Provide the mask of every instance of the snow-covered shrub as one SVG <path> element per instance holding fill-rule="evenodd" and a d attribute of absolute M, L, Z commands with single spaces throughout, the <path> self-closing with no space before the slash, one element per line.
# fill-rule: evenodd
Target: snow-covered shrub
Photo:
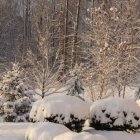
<path fill-rule="evenodd" d="M 18 64 L 13 64 L 12 70 L 10 70 L 4 73 L 0 82 L 0 113 L 3 117 L 4 121 L 11 122 L 23 121 L 27 121 L 29 117 L 29 112 L 31 109 L 31 103 L 33 99 L 33 91 L 29 85 L 25 84 L 25 80 L 23 76 L 23 71 Z"/>
<path fill-rule="evenodd" d="M 105 130 L 132 130 L 140 128 L 140 109 L 137 104 L 133 101 L 132 100 L 128 100 L 117 98 L 107 98 L 109 99 L 105 99 L 94 102 L 92 106 L 91 105 L 90 114 L 90 126 L 96 128 L 94 129 Z"/>
<path fill-rule="evenodd" d="M 93 135 L 89 133 L 85 132 L 77 133 L 72 132 L 68 132 L 63 134 L 62 134 L 55 137 L 54 140 L 106 140 L 108 139 L 104 137 L 104 136 L 96 134 L 97 135 Z"/>
<path fill-rule="evenodd" d="M 25 135 L 25 140 L 53 140 L 54 137 L 63 133 L 69 132 L 70 130 L 64 126 L 60 124 L 57 124 L 48 122 L 40 123 L 42 122 L 33 124 L 28 128 L 27 129 Z"/>
<path fill-rule="evenodd" d="M 140 108 L 140 100 L 137 100 L 136 102 Z"/>
<path fill-rule="evenodd" d="M 57 123 L 63 124 L 73 131 L 77 131 L 77 132 L 81 131 L 85 121 L 89 116 L 89 105 L 84 101 L 78 98 L 73 96 L 63 95 L 53 95 L 45 98 L 34 103 L 34 104 L 30 113 L 30 120 L 33 122 L 43 121 L 47 121 Z"/>

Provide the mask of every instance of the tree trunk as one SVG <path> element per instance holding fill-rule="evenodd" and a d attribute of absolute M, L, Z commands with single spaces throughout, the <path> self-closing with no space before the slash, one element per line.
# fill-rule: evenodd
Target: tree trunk
<path fill-rule="evenodd" d="M 74 68 L 77 62 L 77 40 L 78 36 L 77 38 L 78 34 L 79 20 L 80 10 L 80 6 L 81 0 L 78 0 L 77 3 L 76 15 L 76 19 L 74 23 L 74 31 L 73 42 L 72 55 L 72 68 Z"/>
<path fill-rule="evenodd" d="M 68 43 L 67 45 L 68 41 L 68 37 L 67 39 L 68 33 L 68 28 L 67 30 L 68 24 L 68 0 L 66 0 L 65 3 L 65 17 L 64 30 L 64 39 L 63 52 L 63 58 L 64 64 L 63 73 L 65 74 L 67 67 L 67 50 L 66 52 L 67 48 Z"/>

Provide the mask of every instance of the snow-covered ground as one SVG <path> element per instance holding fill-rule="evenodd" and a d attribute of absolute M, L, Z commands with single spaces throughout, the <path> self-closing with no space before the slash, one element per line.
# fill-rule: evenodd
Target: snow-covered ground
<path fill-rule="evenodd" d="M 92 128 L 84 128 L 83 132 L 79 133 L 73 132 L 69 130 L 71 132 L 67 132 L 61 133 L 61 130 L 60 132 L 61 134 L 56 136 L 57 133 L 55 132 L 58 132 L 56 128 L 52 126 L 47 126 L 47 127 L 43 125 L 43 129 L 42 133 L 41 138 L 45 136 L 53 137 L 54 138 L 48 140 L 91 140 L 104 140 L 105 137 L 105 140 L 140 140 L 140 132 L 134 133 L 130 133 L 119 131 L 99 131 L 95 130 Z M 26 138 L 27 130 L 31 130 L 32 131 L 28 133 L 29 137 L 31 132 L 31 136 L 32 136 L 32 132 L 35 132 L 36 135 L 36 129 L 29 129 L 32 125 L 32 123 L 8 123 L 4 122 L 6 123 L 0 123 L 0 140 L 26 140 Z M 51 108 L 55 114 L 61 113 L 66 113 L 65 116 L 69 116 L 68 111 L 67 113 L 68 110 L 65 105 L 66 103 L 68 106 L 68 102 L 63 104 L 64 99 L 61 101 L 62 95 L 56 98 L 55 99 L 55 103 L 57 100 L 59 106 L 57 106 L 57 111 L 56 108 L 56 104 L 54 104 L 54 102 L 50 100 L 53 108 Z M 82 100 L 77 98 L 76 100 L 71 100 L 73 101 L 70 105 L 69 111 L 72 112 L 70 111 L 75 111 L 76 117 L 80 117 L 78 116 L 77 116 L 79 113 L 84 115 L 89 113 L 85 111 L 82 112 L 81 112 L 84 108 L 82 107 L 81 109 Z M 87 109 L 89 107 L 90 109 L 90 105 L 93 103 L 89 101 L 91 100 L 86 100 L 87 105 Z M 130 110 L 132 106 L 130 103 L 132 102 L 127 102 L 129 103 L 125 105 L 130 108 L 128 109 Z M 116 105 L 115 103 L 116 102 L 111 103 L 111 107 L 115 104 L 115 107 L 120 107 L 120 103 L 119 105 Z M 133 99 L 133 97 L 132 96 L 128 96 L 128 99 Z M 53 95 L 48 98 L 48 99 L 52 99 L 52 97 L 56 97 Z M 46 105 L 48 102 L 49 101 L 45 102 L 42 102 Z M 138 101 L 137 102 L 140 106 L 140 102 Z M 64 108 L 65 106 L 66 110 L 64 112 Z M 81 102 L 78 104 L 77 106 L 77 102 Z M 49 111 L 50 114 L 49 115 L 53 113 Z M 34 140 L 39 140 L 37 139 L 31 139 Z M 40 105 L 36 107 L 40 107 Z M 123 108 L 125 107 L 123 104 Z M 135 111 L 138 109 L 134 109 Z M 113 109 L 112 113 L 114 111 Z M 138 113 L 140 112 L 138 111 L 137 111 Z M 54 137 L 55 134 L 56 137 Z M 70 97 L 73 98 L 75 97 Z M 121 108 L 120 111 L 122 108 L 121 106 Z M 43 139 L 38 139 L 41 140 Z M 44 139 L 47 140 L 49 139 Z M 50 109 L 50 105 L 49 108 Z M 72 110 L 71 109 L 72 106 Z M 45 131 L 46 129 L 46 133 Z"/>
<path fill-rule="evenodd" d="M 27 128 L 25 135 L 25 139 L 28 140 L 52 140 L 57 136 L 67 132 L 70 132 L 70 130 L 66 127 L 64 125 L 48 122 L 37 122 L 39 123 L 35 123 L 31 125 L 31 126 Z"/>
<path fill-rule="evenodd" d="M 140 140 L 140 133 L 137 133 L 133 134 L 135 133 L 130 133 L 119 131 L 99 131 L 91 129 L 86 129 L 88 130 L 84 130 L 94 135 L 97 134 L 102 135 L 108 138 L 108 140 Z"/>
<path fill-rule="evenodd" d="M 25 140 L 24 136 L 25 138 L 25 132 L 27 128 L 30 124 L 31 123 L 0 123 L 0 140 Z"/>
<path fill-rule="evenodd" d="M 28 127 L 28 126 L 32 125 L 29 123 L 0 123 L 0 140 L 25 140 L 25 132 Z M 125 132 L 117 131 L 97 131 L 93 129 L 87 128 L 83 131 L 85 131 L 93 135 L 98 135 L 96 134 L 103 136 L 104 136 L 110 140 L 140 140 L 140 133 L 136 133 L 134 134 Z M 79 140 L 78 138 L 77 140 Z"/>

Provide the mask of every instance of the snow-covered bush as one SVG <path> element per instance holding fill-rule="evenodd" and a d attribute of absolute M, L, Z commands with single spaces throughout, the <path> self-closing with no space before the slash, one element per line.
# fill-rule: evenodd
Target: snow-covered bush
<path fill-rule="evenodd" d="M 31 103 L 33 99 L 33 91 L 29 85 L 25 84 L 25 80 L 23 76 L 23 71 L 20 67 L 19 64 L 13 64 L 12 70 L 10 70 L 4 73 L 0 82 L 0 113 L 3 117 L 4 121 L 11 122 L 23 121 L 27 121 L 29 117 L 29 112 L 31 109 Z"/>
<path fill-rule="evenodd" d="M 140 108 L 140 100 L 137 100 L 136 102 Z"/>
<path fill-rule="evenodd" d="M 69 132 L 62 134 L 55 137 L 54 140 L 106 140 L 108 139 L 104 137 L 104 136 L 96 134 L 97 135 L 93 135 L 87 132 L 76 133 L 72 132 Z"/>
<path fill-rule="evenodd" d="M 89 116 L 89 104 L 82 100 L 78 98 L 73 96 L 63 95 L 53 95 L 45 98 L 34 103 L 34 104 L 30 113 L 30 120 L 33 122 L 43 121 L 47 121 L 57 123 L 63 124 L 73 131 L 77 131 L 77 132 L 81 131 L 83 126 L 84 126 L 85 121 Z"/>
<path fill-rule="evenodd" d="M 96 128 L 94 129 L 103 130 L 132 130 L 140 128 L 140 109 L 137 104 L 133 101 L 132 100 L 128 100 L 117 98 L 107 98 L 109 99 L 105 99 L 94 102 L 92 106 L 91 105 L 90 114 L 90 126 Z"/>
<path fill-rule="evenodd" d="M 57 124 L 48 122 L 40 123 L 42 122 L 33 124 L 28 128 L 27 129 L 25 135 L 25 140 L 53 140 L 54 137 L 63 133 L 69 132 L 70 130 L 64 126 L 60 124 Z"/>

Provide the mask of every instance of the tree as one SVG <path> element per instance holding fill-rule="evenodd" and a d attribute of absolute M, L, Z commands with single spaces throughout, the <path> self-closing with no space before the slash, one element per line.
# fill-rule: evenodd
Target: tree
<path fill-rule="evenodd" d="M 84 96 L 84 86 L 82 80 L 80 78 L 80 69 L 78 69 L 77 64 L 74 69 L 70 72 L 71 77 L 66 83 L 67 88 L 66 88 L 68 93 L 66 94 L 69 95 L 78 97 L 83 100 L 85 99 L 81 98 Z"/>
<path fill-rule="evenodd" d="M 76 76 L 74 77 L 67 82 L 68 87 L 69 85 L 68 91 L 68 95 L 75 96 L 79 97 L 77 96 L 82 95 L 84 94 L 84 89 L 82 81 L 80 80 L 78 76 Z"/>
<path fill-rule="evenodd" d="M 68 7 L 69 7 L 68 3 L 69 5 L 68 0 L 66 0 L 65 3 L 65 17 L 64 30 L 64 40 L 63 53 L 64 69 L 63 67 L 64 71 L 65 74 L 67 67 L 67 54 L 68 40 Z"/>
<path fill-rule="evenodd" d="M 37 46 L 38 52 L 37 54 L 33 53 L 35 52 L 29 51 L 28 55 L 29 57 L 28 58 L 29 62 L 32 67 L 31 70 L 31 74 L 38 88 L 39 90 L 40 88 L 40 94 L 37 94 L 43 98 L 51 94 L 58 92 L 58 91 L 62 85 L 62 80 L 66 77 L 59 74 L 62 73 L 63 65 L 63 60 L 60 54 L 62 48 L 58 46 L 59 47 L 52 47 L 52 41 L 54 37 L 54 32 L 52 35 L 52 28 L 55 29 L 57 28 L 57 23 L 59 19 L 56 18 L 57 21 L 55 21 L 49 18 L 50 17 L 49 12 L 50 14 L 50 8 L 46 2 L 47 1 L 39 1 L 38 5 L 37 14 L 35 20 L 35 25 L 37 40 Z"/>
<path fill-rule="evenodd" d="M 135 93 L 135 99 L 138 100 L 140 99 L 140 86 L 137 91 Z"/>
<path fill-rule="evenodd" d="M 138 63 L 139 57 L 137 53 L 138 51 L 139 38 L 137 35 L 139 31 L 138 16 L 139 11 L 137 9 L 137 3 L 128 0 L 124 2 L 125 1 L 118 1 L 110 3 L 106 0 L 93 8 L 89 9 L 89 18 L 87 18 L 88 25 L 89 29 L 87 32 L 87 38 L 85 39 L 89 44 L 92 41 L 94 45 L 89 48 L 88 58 L 92 58 L 92 64 L 89 63 L 90 71 L 92 71 L 92 81 L 94 78 L 94 84 L 98 93 L 100 99 L 106 93 L 108 89 L 112 89 L 113 93 L 116 89 L 118 92 L 118 96 L 124 98 L 127 86 L 132 86 L 132 83 L 136 83 L 137 80 L 136 75 L 138 76 Z M 94 66 L 93 64 L 94 61 Z M 98 86 L 98 90 L 97 89 Z"/>
<path fill-rule="evenodd" d="M 30 86 L 25 83 L 25 79 L 23 77 L 23 69 L 21 69 L 18 63 L 17 64 L 13 64 L 12 70 L 10 70 L 4 73 L 4 74 L 2 77 L 0 85 L 0 92 L 1 96 L 0 98 L 1 104 L 0 113 L 2 114 L 4 121 L 10 122 L 27 121 L 28 121 L 29 113 L 29 112 L 31 108 L 31 103 L 33 100 L 33 91 Z"/>
<path fill-rule="evenodd" d="M 74 31 L 73 40 L 72 55 L 72 68 L 74 68 L 77 62 L 77 43 L 78 39 L 77 41 L 78 36 L 78 32 L 79 22 L 80 8 L 80 6 L 81 0 L 78 0 L 77 3 L 76 7 L 77 5 L 76 12 L 76 17 L 74 23 Z"/>

